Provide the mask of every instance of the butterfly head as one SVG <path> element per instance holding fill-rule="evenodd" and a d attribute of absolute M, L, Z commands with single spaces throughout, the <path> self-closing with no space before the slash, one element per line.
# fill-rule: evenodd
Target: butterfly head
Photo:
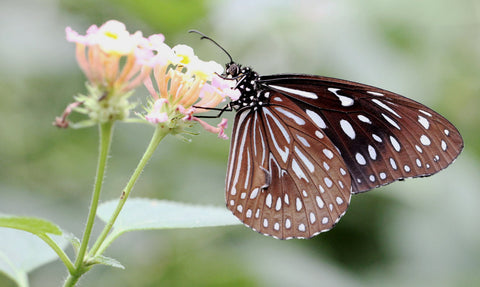
<path fill-rule="evenodd" d="M 229 76 L 232 78 L 238 78 L 241 73 L 241 65 L 236 63 L 232 61 L 232 62 L 226 64 L 226 66 L 225 73 L 227 77 Z"/>

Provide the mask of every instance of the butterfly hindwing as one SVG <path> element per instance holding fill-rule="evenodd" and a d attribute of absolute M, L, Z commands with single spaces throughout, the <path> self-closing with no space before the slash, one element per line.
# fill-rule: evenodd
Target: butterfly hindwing
<path fill-rule="evenodd" d="M 226 184 L 227 207 L 248 226 L 261 233 L 279 238 L 309 238 L 321 232 L 331 229 L 345 212 L 350 200 L 351 182 L 346 166 L 339 153 L 325 134 L 287 97 L 279 93 L 272 93 L 272 101 L 279 103 L 253 109 L 244 109 L 238 111 L 234 124 Z"/>

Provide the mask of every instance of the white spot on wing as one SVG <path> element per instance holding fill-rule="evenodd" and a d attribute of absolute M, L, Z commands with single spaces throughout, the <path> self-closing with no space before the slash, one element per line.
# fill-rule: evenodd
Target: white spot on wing
<path fill-rule="evenodd" d="M 336 199 L 337 204 L 340 205 L 344 202 L 343 201 L 342 198 L 341 198 L 337 196 Z"/>
<path fill-rule="evenodd" d="M 256 197 L 258 194 L 259 188 L 255 188 L 251 193 L 250 195 L 250 199 L 252 199 L 256 198 Z"/>
<path fill-rule="evenodd" d="M 432 117 L 432 113 L 431 115 L 430 113 L 423 110 L 419 109 L 420 112 L 430 117 Z"/>
<path fill-rule="evenodd" d="M 284 163 L 285 162 L 286 163 L 288 158 L 289 152 L 289 148 L 286 146 L 284 146 L 284 150 L 280 148 L 275 138 L 275 135 L 270 125 L 270 121 L 266 120 L 267 124 L 270 134 L 270 137 L 273 142 L 276 149 L 280 155 Z M 290 143 L 290 137 L 286 129 L 285 128 L 275 116 L 267 109 L 263 109 L 264 113 L 273 119 L 277 127 L 279 128 L 287 143 Z"/>
<path fill-rule="evenodd" d="M 296 199 L 296 210 L 299 211 L 302 209 L 302 202 L 300 198 L 298 196 Z"/>
<path fill-rule="evenodd" d="M 368 145 L 368 150 L 370 157 L 372 160 L 376 160 L 377 155 L 376 151 L 374 147 L 370 145 Z"/>
<path fill-rule="evenodd" d="M 284 109 L 285 108 L 279 107 L 275 107 L 275 109 L 284 115 L 291 119 L 295 121 L 296 124 L 301 125 L 305 125 L 305 121 L 301 118 L 289 111 Z"/>
<path fill-rule="evenodd" d="M 418 121 L 425 129 L 429 129 L 430 124 L 428 120 L 424 117 L 420 115 L 418 117 Z"/>
<path fill-rule="evenodd" d="M 397 170 L 397 166 L 396 161 L 392 158 L 390 158 L 390 164 L 394 170 Z"/>
<path fill-rule="evenodd" d="M 419 158 L 417 158 L 416 161 L 417 166 L 420 167 L 422 166 L 422 164 Z"/>
<path fill-rule="evenodd" d="M 301 168 L 298 164 L 296 160 L 294 158 L 292 161 L 292 168 L 295 174 L 296 174 L 299 179 L 304 178 L 308 183 L 309 181 L 308 179 Z"/>
<path fill-rule="evenodd" d="M 315 172 L 314 171 L 314 166 L 310 160 L 303 154 L 297 146 L 295 146 L 294 149 L 300 160 L 301 160 L 311 173 Z"/>
<path fill-rule="evenodd" d="M 351 124 L 346 120 L 342 119 L 341 121 L 340 119 L 340 124 L 342 129 L 346 135 L 352 139 L 355 139 L 356 135 L 354 130 Z"/>
<path fill-rule="evenodd" d="M 363 115 L 358 115 L 357 118 L 361 121 L 365 123 L 372 124 L 371 120 L 370 119 Z"/>
<path fill-rule="evenodd" d="M 358 164 L 362 165 L 366 165 L 366 161 L 362 154 L 358 153 L 357 152 L 355 156 L 357 163 L 358 161 Z"/>
<path fill-rule="evenodd" d="M 290 229 L 291 227 L 291 223 L 290 219 L 287 218 L 285 221 L 285 228 Z"/>
<path fill-rule="evenodd" d="M 305 232 L 306 228 L 304 224 L 303 223 L 298 226 L 298 230 L 302 232 Z"/>
<path fill-rule="evenodd" d="M 278 211 L 281 209 L 282 204 L 281 197 L 278 197 L 277 200 L 275 208 L 277 212 Z"/>
<path fill-rule="evenodd" d="M 320 115 L 319 115 L 315 112 L 307 109 L 306 112 L 307 114 L 318 127 L 323 129 L 327 127 L 324 121 L 321 117 Z"/>
<path fill-rule="evenodd" d="M 310 147 L 310 145 L 307 140 L 303 137 L 297 134 L 296 136 L 299 141 L 306 147 Z"/>
<path fill-rule="evenodd" d="M 320 196 L 317 195 L 316 197 L 316 201 L 319 208 L 322 209 L 324 207 L 324 203 Z"/>
<path fill-rule="evenodd" d="M 335 88 L 328 88 L 328 92 L 329 91 L 335 94 L 341 102 L 341 105 L 344 106 L 351 106 L 354 104 L 354 100 L 352 98 L 340 95 L 337 92 L 341 89 Z"/>
<path fill-rule="evenodd" d="M 325 176 L 324 181 L 328 188 L 332 187 L 333 183 L 330 178 L 326 177 Z"/>
<path fill-rule="evenodd" d="M 390 137 L 390 141 L 392 145 L 397 152 L 400 152 L 401 148 L 400 144 L 399 143 L 395 137 L 391 136 Z"/>
<path fill-rule="evenodd" d="M 368 91 L 366 92 L 372 95 L 379 96 L 385 96 L 381 93 L 380 93 L 372 91 Z"/>
<path fill-rule="evenodd" d="M 293 94 L 303 97 L 313 99 L 318 99 L 318 97 L 315 93 L 289 88 L 284 87 L 275 85 L 269 85 L 269 87 L 282 91 Z"/>
<path fill-rule="evenodd" d="M 274 228 L 277 232 L 280 228 L 280 226 L 278 222 L 277 221 L 274 225 Z"/>
<path fill-rule="evenodd" d="M 382 112 L 382 116 L 393 126 L 399 130 L 401 130 L 400 126 L 398 125 L 396 121 L 395 121 L 391 118 L 383 113 Z"/>
<path fill-rule="evenodd" d="M 267 207 L 271 208 L 272 206 L 272 196 L 270 192 L 266 197 L 266 201 L 265 203 Z"/>
<path fill-rule="evenodd" d="M 443 151 L 446 151 L 447 149 L 447 143 L 443 140 L 441 140 L 441 147 Z"/>
<path fill-rule="evenodd" d="M 372 99 L 373 102 L 379 106 L 395 115 L 400 118 L 402 117 L 391 108 L 384 103 L 377 99 Z"/>
<path fill-rule="evenodd" d="M 431 142 L 429 138 L 425 135 L 422 135 L 420 138 L 421 143 L 425 146 L 427 146 L 431 144 Z"/>
<path fill-rule="evenodd" d="M 334 158 L 333 157 L 333 152 L 331 150 L 327 149 L 323 149 L 323 152 L 325 156 L 326 156 L 330 159 Z"/>
<path fill-rule="evenodd" d="M 378 142 L 382 142 L 382 140 L 378 135 L 374 134 L 372 134 L 373 139 Z"/>

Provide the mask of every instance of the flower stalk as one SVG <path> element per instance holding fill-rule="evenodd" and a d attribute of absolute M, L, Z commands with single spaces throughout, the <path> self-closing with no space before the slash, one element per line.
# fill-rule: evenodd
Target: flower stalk
<path fill-rule="evenodd" d="M 223 139 L 228 139 L 224 131 L 227 127 L 227 120 L 223 118 L 218 125 L 212 126 L 194 115 L 212 110 L 218 110 L 217 106 L 228 99 L 237 100 L 240 94 L 238 90 L 234 89 L 236 80 L 221 78 L 223 67 L 212 61 L 206 62 L 201 60 L 193 53 L 193 49 L 185 45 L 178 45 L 172 48 L 165 44 L 163 35 L 157 34 L 146 38 L 138 31 L 132 35 L 127 31 L 124 24 L 117 21 L 111 20 L 99 27 L 92 25 L 87 31 L 86 35 L 80 35 L 69 27 L 66 29 L 67 40 L 76 44 L 76 56 L 78 64 L 88 80 L 86 84 L 87 95 L 77 95 L 74 102 L 67 106 L 63 114 L 55 119 L 54 125 L 63 128 L 79 128 L 97 125 L 99 129 L 99 154 L 95 182 L 86 224 L 75 262 L 70 262 L 63 253 L 57 251 L 70 273 L 63 286 L 75 286 L 82 275 L 103 260 L 98 260 L 116 237 L 108 237 L 114 225 L 143 170 L 161 141 L 168 134 L 176 135 L 184 133 L 190 133 L 186 129 L 197 123 L 207 131 L 216 134 Z M 154 126 L 155 130 L 148 146 L 121 194 L 116 208 L 91 249 L 88 248 L 91 237 L 101 193 L 114 127 L 116 121 L 144 123 Z M 145 100 L 145 114 L 136 113 L 137 117 L 131 117 L 131 111 L 136 106 L 128 101 L 135 89 L 143 83 L 150 94 Z M 83 114 L 89 118 L 72 124 L 67 117 L 73 112 Z"/>
<path fill-rule="evenodd" d="M 161 141 L 172 130 L 162 125 L 157 125 L 156 129 L 145 152 L 129 180 L 126 186 L 122 192 L 117 206 L 110 219 L 95 243 L 91 249 L 89 253 L 89 257 L 94 257 L 99 255 L 103 252 L 104 248 L 100 248 L 111 230 L 117 218 L 121 211 L 133 188 L 141 173 L 152 156 Z"/>

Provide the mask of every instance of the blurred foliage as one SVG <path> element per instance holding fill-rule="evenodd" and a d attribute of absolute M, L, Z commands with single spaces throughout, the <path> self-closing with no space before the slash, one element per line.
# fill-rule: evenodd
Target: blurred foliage
<path fill-rule="evenodd" d="M 438 176 L 405 182 L 353 197 L 350 209 L 334 229 L 311 240 L 278 241 L 258 234 L 245 227 L 214 228 L 129 234 L 119 240 L 106 254 L 119 260 L 127 269 L 122 271 L 101 267 L 86 276 L 82 286 L 294 286 L 308 286 L 322 284 L 340 286 L 480 286 L 480 256 L 479 203 L 480 141 L 480 30 L 479 5 L 470 0 L 414 1 L 276 1 L 239 0 L 221 1 L 154 1 L 102 0 L 21 1 L 7 0 L 0 4 L 0 161 L 0 213 L 44 217 L 79 236 L 82 232 L 95 171 L 97 131 L 93 128 L 81 130 L 58 130 L 49 125 L 77 93 L 84 92 L 84 78 L 74 61 L 74 45 L 65 42 L 64 27 L 69 25 L 81 32 L 93 23 L 98 25 L 112 18 L 125 22 L 130 31 L 142 30 L 145 34 L 164 33 L 168 44 L 175 45 L 179 39 L 195 48 L 201 59 L 225 62 L 226 56 L 211 44 L 186 34 L 187 29 L 196 28 L 214 37 L 242 64 L 251 65 L 261 74 L 291 72 L 315 73 L 354 80 L 396 91 L 428 105 L 444 115 L 458 127 L 465 139 L 466 149 L 457 162 Z M 200 204 L 224 205 L 224 182 L 229 143 L 204 132 L 187 143 L 173 137 L 165 138 L 135 188 L 133 196 L 160 198 Z M 151 127 L 119 123 L 116 130 L 103 197 L 104 201 L 117 197 L 145 148 L 152 132 Z M 66 273 L 57 261 L 31 273 L 32 286 L 56 286 Z M 0 286 L 13 286 L 6 277 L 0 276 Z M 231 127 L 233 115 L 228 115 Z"/>

